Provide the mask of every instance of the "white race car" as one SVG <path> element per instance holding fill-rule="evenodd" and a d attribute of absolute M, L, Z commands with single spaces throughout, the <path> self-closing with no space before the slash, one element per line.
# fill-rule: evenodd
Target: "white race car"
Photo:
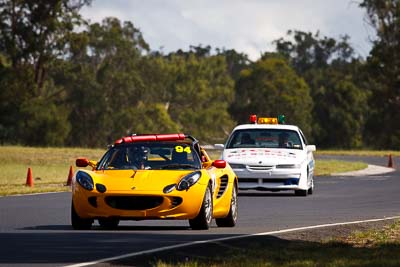
<path fill-rule="evenodd" d="M 239 189 L 244 190 L 265 190 L 270 191 L 293 190 L 296 195 L 305 196 L 313 193 L 314 187 L 313 177 L 315 161 L 312 152 L 316 150 L 316 145 L 307 145 L 307 140 L 302 132 L 297 126 L 284 124 L 284 116 L 281 115 L 276 118 L 258 118 L 254 115 L 250 115 L 250 124 L 240 125 L 234 128 L 225 145 L 219 144 L 214 145 L 218 148 L 223 148 L 222 158 L 229 163 L 238 177 Z"/>

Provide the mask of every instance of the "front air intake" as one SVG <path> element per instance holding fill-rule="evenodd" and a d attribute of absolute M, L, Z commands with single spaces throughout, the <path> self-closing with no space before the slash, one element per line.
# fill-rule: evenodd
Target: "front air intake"
<path fill-rule="evenodd" d="M 163 201 L 163 197 L 153 196 L 110 196 L 105 198 L 105 202 L 111 207 L 116 209 L 125 210 L 145 210 L 155 208 L 161 205 Z"/>

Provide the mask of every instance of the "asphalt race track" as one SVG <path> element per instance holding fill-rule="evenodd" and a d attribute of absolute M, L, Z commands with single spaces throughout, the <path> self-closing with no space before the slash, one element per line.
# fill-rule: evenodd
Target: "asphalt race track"
<path fill-rule="evenodd" d="M 120 227 L 115 231 L 102 230 L 96 223 L 91 231 L 76 231 L 71 228 L 69 219 L 71 198 L 70 193 L 57 193 L 23 196 L 0 197 L 0 266 L 29 266 L 60 266 L 93 261 L 125 254 L 200 240 L 206 240 L 232 236 L 323 224 L 354 221 L 388 217 L 400 215 L 400 170 L 381 175 L 354 177 L 315 177 L 315 193 L 307 197 L 295 197 L 293 193 L 275 193 L 251 191 L 239 191 L 239 217 L 237 226 L 233 228 L 217 228 L 215 224 L 209 231 L 194 231 L 189 228 L 187 221 L 133 221 L 121 222 Z M 385 166 L 385 158 L 363 158 L 364 161 Z M 360 160 L 360 158 L 348 158 L 345 160 Z"/>

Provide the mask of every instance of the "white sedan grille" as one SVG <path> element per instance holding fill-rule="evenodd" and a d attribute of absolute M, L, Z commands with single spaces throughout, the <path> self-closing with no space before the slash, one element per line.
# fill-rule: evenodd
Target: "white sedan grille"
<path fill-rule="evenodd" d="M 250 165 L 249 164 L 248 169 L 253 170 L 257 170 L 257 171 L 259 170 L 262 171 L 260 170 L 265 171 L 271 170 L 275 167 L 271 165 L 263 165 L 265 166 L 259 165 Z"/>

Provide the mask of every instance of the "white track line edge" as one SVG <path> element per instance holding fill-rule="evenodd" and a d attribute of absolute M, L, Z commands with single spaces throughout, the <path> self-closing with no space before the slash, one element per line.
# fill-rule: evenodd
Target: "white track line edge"
<path fill-rule="evenodd" d="M 65 265 L 65 267 L 79 267 L 99 264 L 100 263 L 108 262 L 125 258 L 133 257 L 173 249 L 195 245 L 216 242 L 231 240 L 235 239 L 251 237 L 255 236 L 272 235 L 292 232 L 306 230 L 321 228 L 336 226 L 350 225 L 353 224 L 373 222 L 395 219 L 400 219 L 400 216 L 392 216 L 394 217 L 389 217 L 377 219 L 373 219 L 356 221 L 337 223 L 325 224 L 310 226 L 301 227 L 281 230 L 251 234 L 247 234 L 229 237 L 217 238 L 218 239 L 202 240 L 196 241 L 180 244 L 168 246 L 152 249 L 136 252 L 125 254 L 118 256 L 101 259 L 94 261 L 75 264 L 69 265 Z"/>

